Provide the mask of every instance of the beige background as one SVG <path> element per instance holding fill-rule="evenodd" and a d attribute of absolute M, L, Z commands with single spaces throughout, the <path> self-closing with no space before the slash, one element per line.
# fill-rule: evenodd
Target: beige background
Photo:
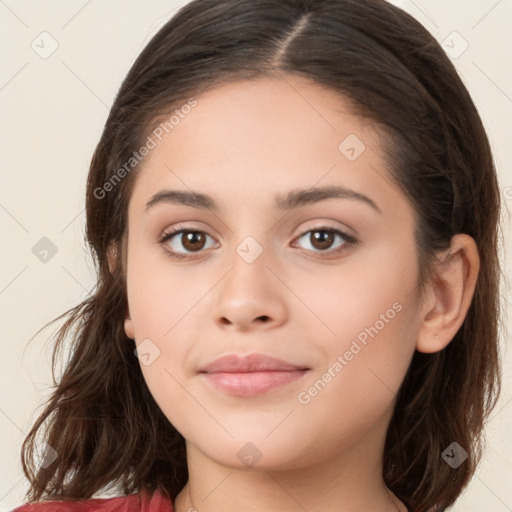
<path fill-rule="evenodd" d="M 21 443 L 51 386 L 49 338 L 57 327 L 47 328 L 27 346 L 29 339 L 47 322 L 85 298 L 94 283 L 93 267 L 84 247 L 84 191 L 88 165 L 117 89 L 134 59 L 149 39 L 183 2 L 156 0 L 143 2 L 112 0 L 30 1 L 0 0 L 1 66 L 0 70 L 1 148 L 0 224 L 2 231 L 0 278 L 0 307 L 3 330 L 0 367 L 0 511 L 9 510 L 22 503 L 27 484 L 22 475 L 19 454 Z M 511 0 L 414 0 L 393 0 L 426 26 L 439 41 L 454 40 L 452 51 L 461 52 L 467 40 L 468 48 L 453 60 L 475 100 L 489 134 L 496 157 L 505 206 L 509 212 L 512 204 L 512 153 L 510 139 L 512 108 L 512 37 L 511 32 L 512 4 Z M 512 449 L 509 442 L 512 431 L 512 400 L 511 355 L 504 347 L 504 387 L 502 396 L 488 426 L 488 447 L 485 459 L 464 495 L 452 510 L 456 512 L 512 511 Z M 44 264 L 31 251 L 42 237 L 50 238 L 58 252 Z M 506 273 L 510 281 L 511 225 L 508 212 L 504 223 Z M 510 318 L 511 293 L 509 284 L 503 287 L 503 299 Z M 59 45 L 54 53 L 44 60 L 31 46 L 34 39 L 40 53 Z M 44 30 L 51 35 L 39 36 Z"/>

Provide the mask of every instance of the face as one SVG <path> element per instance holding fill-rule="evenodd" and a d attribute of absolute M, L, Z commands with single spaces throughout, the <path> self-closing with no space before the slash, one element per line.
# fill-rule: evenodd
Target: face
<path fill-rule="evenodd" d="M 369 439 L 383 439 L 398 390 L 414 352 L 418 325 L 418 271 L 413 209 L 389 176 L 376 132 L 364 120 L 351 114 L 347 103 L 338 94 L 314 83 L 289 77 L 288 81 L 268 78 L 226 84 L 195 98 L 197 103 L 145 158 L 135 183 L 128 210 L 127 279 L 129 314 L 125 322 L 125 333 L 137 343 L 142 372 L 151 392 L 164 414 L 198 452 L 222 465 L 241 468 L 255 462 L 259 468 L 300 468 L 327 460 L 351 450 L 363 450 Z M 292 367 L 243 367 L 204 372 L 205 367 L 223 355 L 245 356 L 255 354 L 281 359 Z M 181 199 L 193 191 L 196 201 Z"/>

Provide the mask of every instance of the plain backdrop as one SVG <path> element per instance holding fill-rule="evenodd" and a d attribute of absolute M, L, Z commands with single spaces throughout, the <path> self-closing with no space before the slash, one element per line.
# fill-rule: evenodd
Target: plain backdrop
<path fill-rule="evenodd" d="M 29 340 L 44 324 L 83 300 L 94 285 L 94 268 L 84 245 L 84 192 L 89 162 L 116 92 L 133 61 L 151 37 L 185 1 L 82 0 L 48 1 L 0 0 L 1 65 L 0 69 L 1 149 L 0 224 L 2 231 L 0 286 L 0 304 L 2 332 L 0 367 L 0 511 L 10 510 L 23 502 L 27 484 L 21 471 L 20 446 L 52 385 L 50 367 L 51 337 L 60 323 L 43 331 L 28 345 Z M 511 32 L 512 4 L 511 0 L 394 0 L 396 4 L 415 16 L 446 48 L 474 99 L 488 132 L 496 159 L 505 209 L 503 230 L 505 234 L 503 259 L 509 282 L 504 284 L 502 298 L 510 318 L 511 234 L 510 211 L 512 203 L 512 145 L 510 141 L 512 110 L 512 37 Z M 457 512 L 512 511 L 512 450 L 510 443 L 512 428 L 512 401 L 511 356 L 507 347 L 510 330 L 506 324 L 503 345 L 504 385 L 502 395 L 487 427 L 487 451 L 482 463 L 465 493 L 451 510 Z M 38 257 L 37 244 L 43 244 L 49 251 L 46 263 Z"/>

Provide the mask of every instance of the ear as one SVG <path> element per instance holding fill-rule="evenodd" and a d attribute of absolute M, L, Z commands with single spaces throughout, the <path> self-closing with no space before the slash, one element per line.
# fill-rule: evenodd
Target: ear
<path fill-rule="evenodd" d="M 124 321 L 124 327 L 125 333 L 127 337 L 133 340 L 135 339 L 133 324 L 133 322 L 131 319 L 129 312 L 128 312 L 126 317 Z"/>
<path fill-rule="evenodd" d="M 111 242 L 107 250 L 107 258 L 109 269 L 111 273 L 113 272 L 117 265 L 118 255 L 118 250 L 117 246 L 118 245 L 113 242 Z"/>
<path fill-rule="evenodd" d="M 421 323 L 418 334 L 416 348 L 419 352 L 430 353 L 439 351 L 446 347 L 455 336 L 465 318 L 473 297 L 480 267 L 480 260 L 477 247 L 473 238 L 465 234 L 458 234 L 452 237 L 450 248 L 446 252 L 446 256 L 441 258 L 428 282 L 426 297 L 422 305 L 421 314 Z"/>
<path fill-rule="evenodd" d="M 107 259 L 110 272 L 112 273 L 116 267 L 118 263 L 119 256 L 119 252 L 118 247 L 116 243 L 112 242 L 109 246 L 107 252 Z M 124 329 L 127 337 L 134 340 L 134 334 L 133 323 L 128 310 L 126 317 L 124 321 Z"/>

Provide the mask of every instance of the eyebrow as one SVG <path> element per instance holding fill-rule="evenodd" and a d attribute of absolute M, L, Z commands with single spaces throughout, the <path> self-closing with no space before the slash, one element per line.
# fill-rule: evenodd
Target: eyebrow
<path fill-rule="evenodd" d="M 293 190 L 284 196 L 276 195 L 274 199 L 277 208 L 283 210 L 290 210 L 299 207 L 316 203 L 328 199 L 335 198 L 356 200 L 364 203 L 371 207 L 377 212 L 382 213 L 381 209 L 377 205 L 372 199 L 360 193 L 353 190 L 338 186 L 325 186 L 327 187 L 305 189 Z M 199 209 L 204 209 L 218 212 L 218 206 L 212 197 L 201 193 L 166 189 L 155 193 L 146 204 L 145 209 L 146 211 L 158 204 L 166 203 L 190 206 Z"/>

